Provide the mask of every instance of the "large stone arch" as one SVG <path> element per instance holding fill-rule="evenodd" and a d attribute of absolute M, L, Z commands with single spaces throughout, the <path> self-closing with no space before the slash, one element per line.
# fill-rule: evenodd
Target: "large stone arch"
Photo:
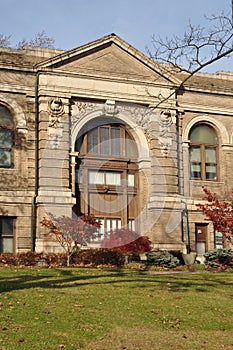
<path fill-rule="evenodd" d="M 22 108 L 18 105 L 16 101 L 2 94 L 0 94 L 0 102 L 8 108 L 12 114 L 12 115 L 14 118 L 17 131 L 25 134 L 28 131 L 27 128 L 26 118 Z"/>
<path fill-rule="evenodd" d="M 149 141 L 146 128 L 139 123 L 140 118 L 143 118 L 147 110 L 147 114 L 149 110 L 142 106 L 136 106 L 129 104 L 124 105 L 124 109 L 120 104 L 113 105 L 113 109 L 112 112 L 107 110 L 106 103 L 99 104 L 87 105 L 87 106 L 78 110 L 74 108 L 71 112 L 71 121 L 72 125 L 71 136 L 71 148 L 74 153 L 70 153 L 75 156 L 75 142 L 80 132 L 90 122 L 102 117 L 109 118 L 110 121 L 113 120 L 118 123 L 124 125 L 127 130 L 136 144 L 138 153 L 137 162 L 139 177 L 138 192 L 140 194 L 137 200 L 139 211 L 137 218 L 138 231 L 142 234 L 143 232 L 147 232 L 147 227 L 144 219 L 147 214 L 148 208 L 147 204 L 149 200 L 150 194 L 148 190 L 151 177 L 151 162 Z"/>

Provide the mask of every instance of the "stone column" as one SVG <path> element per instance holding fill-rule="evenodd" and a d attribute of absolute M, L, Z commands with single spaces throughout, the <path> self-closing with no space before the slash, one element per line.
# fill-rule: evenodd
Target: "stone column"
<path fill-rule="evenodd" d="M 189 198 L 190 194 L 190 179 L 189 168 L 190 170 L 189 161 L 189 142 L 183 142 L 182 146 L 183 148 L 183 164 L 184 172 L 183 170 L 184 178 L 184 196 L 185 198 Z"/>
<path fill-rule="evenodd" d="M 38 171 L 39 179 L 39 185 L 37 202 L 38 210 L 37 226 L 40 233 L 41 229 L 40 222 L 45 215 L 50 213 L 56 216 L 62 216 L 60 215 L 71 216 L 72 214 L 72 210 L 75 200 L 72 195 L 70 179 L 70 132 L 69 109 L 69 100 L 64 98 L 45 98 L 41 97 L 39 101 L 39 121 L 38 125 L 39 133 L 39 157 L 38 161 L 39 167 Z M 44 241 L 42 235 L 39 240 L 37 238 L 37 246 L 39 245 L 44 247 Z"/>

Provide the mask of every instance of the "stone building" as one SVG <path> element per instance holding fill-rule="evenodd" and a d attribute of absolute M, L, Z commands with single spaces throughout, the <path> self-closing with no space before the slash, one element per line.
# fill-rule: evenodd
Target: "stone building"
<path fill-rule="evenodd" d="M 220 198 L 228 198 L 232 192 L 233 152 L 233 73 L 221 72 L 214 74 L 196 74 L 180 89 L 182 76 L 168 73 L 167 66 L 157 64 L 113 33 L 98 40 L 68 51 L 27 47 L 22 50 L 0 49 L 0 248 L 1 252 L 18 252 L 27 250 L 54 251 L 56 246 L 45 240 L 40 222 L 47 212 L 57 215 L 92 214 L 102 222 L 101 233 L 103 238 L 111 228 L 128 227 L 150 237 L 156 249 L 183 250 L 188 246 L 199 254 L 222 244 L 221 233 L 215 233 L 212 226 L 197 209 L 196 204 L 203 198 L 202 185 L 219 194 Z"/>

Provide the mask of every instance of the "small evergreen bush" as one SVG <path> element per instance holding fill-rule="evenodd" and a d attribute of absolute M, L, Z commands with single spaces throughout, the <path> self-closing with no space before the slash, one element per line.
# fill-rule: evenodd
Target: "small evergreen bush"
<path fill-rule="evenodd" d="M 228 266 L 233 267 L 233 251 L 232 253 L 231 249 L 223 248 L 221 249 L 217 249 L 211 250 L 204 254 L 205 260 L 205 264 L 206 264 L 212 267 Z"/>
<path fill-rule="evenodd" d="M 147 253 L 147 264 L 152 265 L 160 266 L 170 268 L 174 268 L 180 265 L 180 262 L 178 258 L 174 256 L 170 253 L 166 251 L 161 252 L 157 252 L 153 251 Z"/>

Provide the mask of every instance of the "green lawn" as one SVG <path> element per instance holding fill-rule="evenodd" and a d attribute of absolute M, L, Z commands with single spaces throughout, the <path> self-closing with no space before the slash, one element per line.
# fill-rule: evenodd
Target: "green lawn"
<path fill-rule="evenodd" d="M 0 350 L 15 350 L 19 349 L 32 350 L 73 349 L 100 350 L 122 350 L 199 349 L 233 349 L 233 310 L 232 306 L 233 296 L 233 273 L 223 272 L 219 273 L 207 272 L 176 274 L 153 275 L 133 271 L 128 273 L 109 269 L 94 269 L 66 268 L 62 269 L 14 268 L 0 268 L 0 319 L 1 323 Z"/>

